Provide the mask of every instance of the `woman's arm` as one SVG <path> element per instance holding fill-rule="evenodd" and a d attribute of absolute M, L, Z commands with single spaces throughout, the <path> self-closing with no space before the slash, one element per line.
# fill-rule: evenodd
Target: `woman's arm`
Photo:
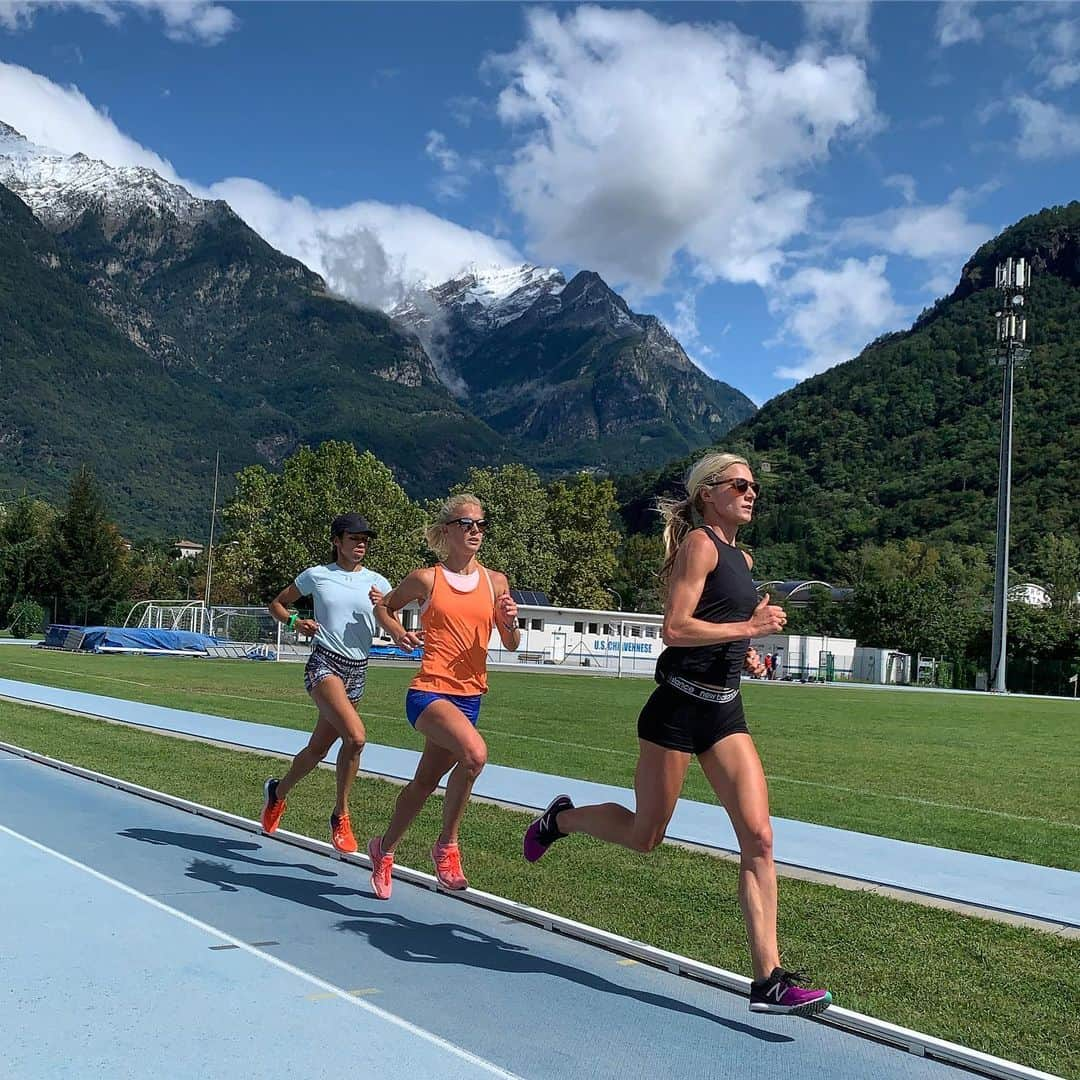
<path fill-rule="evenodd" d="M 496 624 L 502 644 L 509 651 L 517 651 L 520 645 L 521 634 L 517 624 L 517 606 L 510 593 L 508 579 L 504 574 L 491 572 L 493 587 L 496 593 L 495 610 Z"/>
<path fill-rule="evenodd" d="M 277 621 L 283 624 L 287 624 L 291 617 L 288 607 L 296 603 L 302 594 L 295 584 L 290 584 L 277 595 L 268 606 L 269 613 Z M 300 619 L 294 625 L 297 631 L 310 639 L 319 629 L 319 623 L 314 619 Z"/>
<path fill-rule="evenodd" d="M 422 645 L 422 638 L 419 633 L 405 630 L 397 617 L 396 613 L 413 601 L 422 603 L 430 594 L 433 583 L 433 572 L 429 567 L 411 572 L 399 585 L 388 594 L 374 601 L 373 611 L 376 622 L 392 639 L 399 648 L 412 650 Z"/>
<path fill-rule="evenodd" d="M 715 569 L 718 557 L 715 546 L 704 531 L 698 530 L 689 534 L 677 553 L 669 581 L 662 636 L 665 645 L 682 647 L 717 644 L 765 635 L 779 631 L 787 620 L 782 608 L 769 604 L 769 595 L 764 597 L 748 620 L 734 623 L 714 623 L 694 618 L 693 614 L 700 600 L 706 577 Z"/>

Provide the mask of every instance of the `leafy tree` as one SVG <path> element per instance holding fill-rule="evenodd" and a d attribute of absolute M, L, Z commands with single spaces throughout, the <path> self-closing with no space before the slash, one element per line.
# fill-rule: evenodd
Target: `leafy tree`
<path fill-rule="evenodd" d="M 1034 564 L 1047 584 L 1052 606 L 1056 611 L 1065 611 L 1075 606 L 1077 594 L 1080 590 L 1080 544 L 1071 537 L 1051 533 L 1039 538 L 1034 554 Z"/>
<path fill-rule="evenodd" d="M 259 467 L 248 468 L 238 476 L 235 494 L 222 513 L 229 535 L 215 554 L 214 581 L 230 582 L 252 602 L 263 602 L 291 581 L 304 567 L 332 560 L 330 525 L 333 518 L 346 511 L 362 512 L 377 532 L 366 563 L 395 583 L 422 561 L 421 542 L 424 515 L 396 482 L 390 469 L 369 452 L 359 453 L 351 443 L 328 441 L 316 448 L 302 447 L 285 461 L 280 476 Z"/>
<path fill-rule="evenodd" d="M 614 576 L 617 566 L 620 534 L 614 526 L 617 507 L 614 484 L 609 480 L 598 480 L 592 475 L 582 473 L 568 481 L 556 481 L 550 488 L 549 514 L 554 534 L 557 566 L 552 589 L 552 600 L 561 605 L 583 608 L 607 608 L 612 601 L 606 585 Z"/>
<path fill-rule="evenodd" d="M 663 538 L 654 535 L 634 534 L 623 538 L 618 553 L 618 559 L 612 582 L 612 588 L 618 595 L 623 610 L 651 613 L 660 613 L 663 609 L 663 594 L 658 575 L 664 556 Z"/>
<path fill-rule="evenodd" d="M 788 634 L 839 637 L 850 637 L 850 611 L 846 603 L 833 600 L 829 590 L 821 586 L 810 586 L 809 595 L 802 604 L 783 603 L 788 619 L 785 629 Z"/>
<path fill-rule="evenodd" d="M 117 528 L 108 517 L 103 498 L 92 471 L 84 465 L 72 480 L 66 505 L 59 518 L 52 539 L 53 573 L 64 617 L 91 624 L 103 618 L 114 602 L 122 597 L 124 589 L 125 546 Z"/>
<path fill-rule="evenodd" d="M 507 574 L 513 587 L 551 593 L 558 565 L 549 496 L 537 474 L 523 465 L 512 464 L 494 468 L 475 468 L 470 470 L 464 483 L 452 488 L 452 493 L 471 493 L 481 500 L 485 513 L 492 523 L 485 538 L 482 556 L 484 563 Z"/>
<path fill-rule="evenodd" d="M 0 520 L 0 612 L 7 612 L 16 601 L 31 599 L 44 603 L 48 599 L 50 603 L 53 592 L 51 533 L 55 526 L 56 512 L 46 503 L 23 494 Z"/>

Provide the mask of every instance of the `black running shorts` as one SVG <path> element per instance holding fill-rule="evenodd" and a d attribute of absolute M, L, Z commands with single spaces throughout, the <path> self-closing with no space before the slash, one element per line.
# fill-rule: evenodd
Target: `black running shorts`
<path fill-rule="evenodd" d="M 638 737 L 665 748 L 693 754 L 701 754 L 726 736 L 736 733 L 749 733 L 739 693 L 730 701 L 722 704 L 702 701 L 661 683 L 654 691 L 641 711 L 638 721 Z"/>

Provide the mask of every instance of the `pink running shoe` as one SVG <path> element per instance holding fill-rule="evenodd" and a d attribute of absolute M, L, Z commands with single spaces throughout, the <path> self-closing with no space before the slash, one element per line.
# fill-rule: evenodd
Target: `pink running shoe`
<path fill-rule="evenodd" d="M 460 891 L 468 888 L 468 881 L 463 873 L 459 847 L 456 843 L 442 845 L 437 843 L 431 850 L 431 855 L 435 868 L 437 879 L 444 888 L 454 891 Z"/>
<path fill-rule="evenodd" d="M 832 1002 L 831 992 L 823 989 L 805 989 L 805 985 L 809 980 L 802 971 L 789 971 L 777 966 L 767 979 L 751 982 L 749 1011 L 810 1017 L 824 1011 Z"/>
<path fill-rule="evenodd" d="M 385 854 L 382 849 L 381 837 L 374 837 L 369 841 L 367 849 L 372 865 L 371 878 L 370 878 L 372 889 L 376 897 L 381 900 L 389 900 L 392 890 L 392 871 L 394 860 L 393 853 Z"/>

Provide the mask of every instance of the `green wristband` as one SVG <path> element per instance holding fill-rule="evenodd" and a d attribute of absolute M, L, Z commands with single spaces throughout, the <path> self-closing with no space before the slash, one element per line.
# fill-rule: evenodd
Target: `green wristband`
<path fill-rule="evenodd" d="M 289 617 L 286 624 L 287 629 L 292 630 L 296 623 L 299 617 L 298 613 L 292 613 Z"/>

